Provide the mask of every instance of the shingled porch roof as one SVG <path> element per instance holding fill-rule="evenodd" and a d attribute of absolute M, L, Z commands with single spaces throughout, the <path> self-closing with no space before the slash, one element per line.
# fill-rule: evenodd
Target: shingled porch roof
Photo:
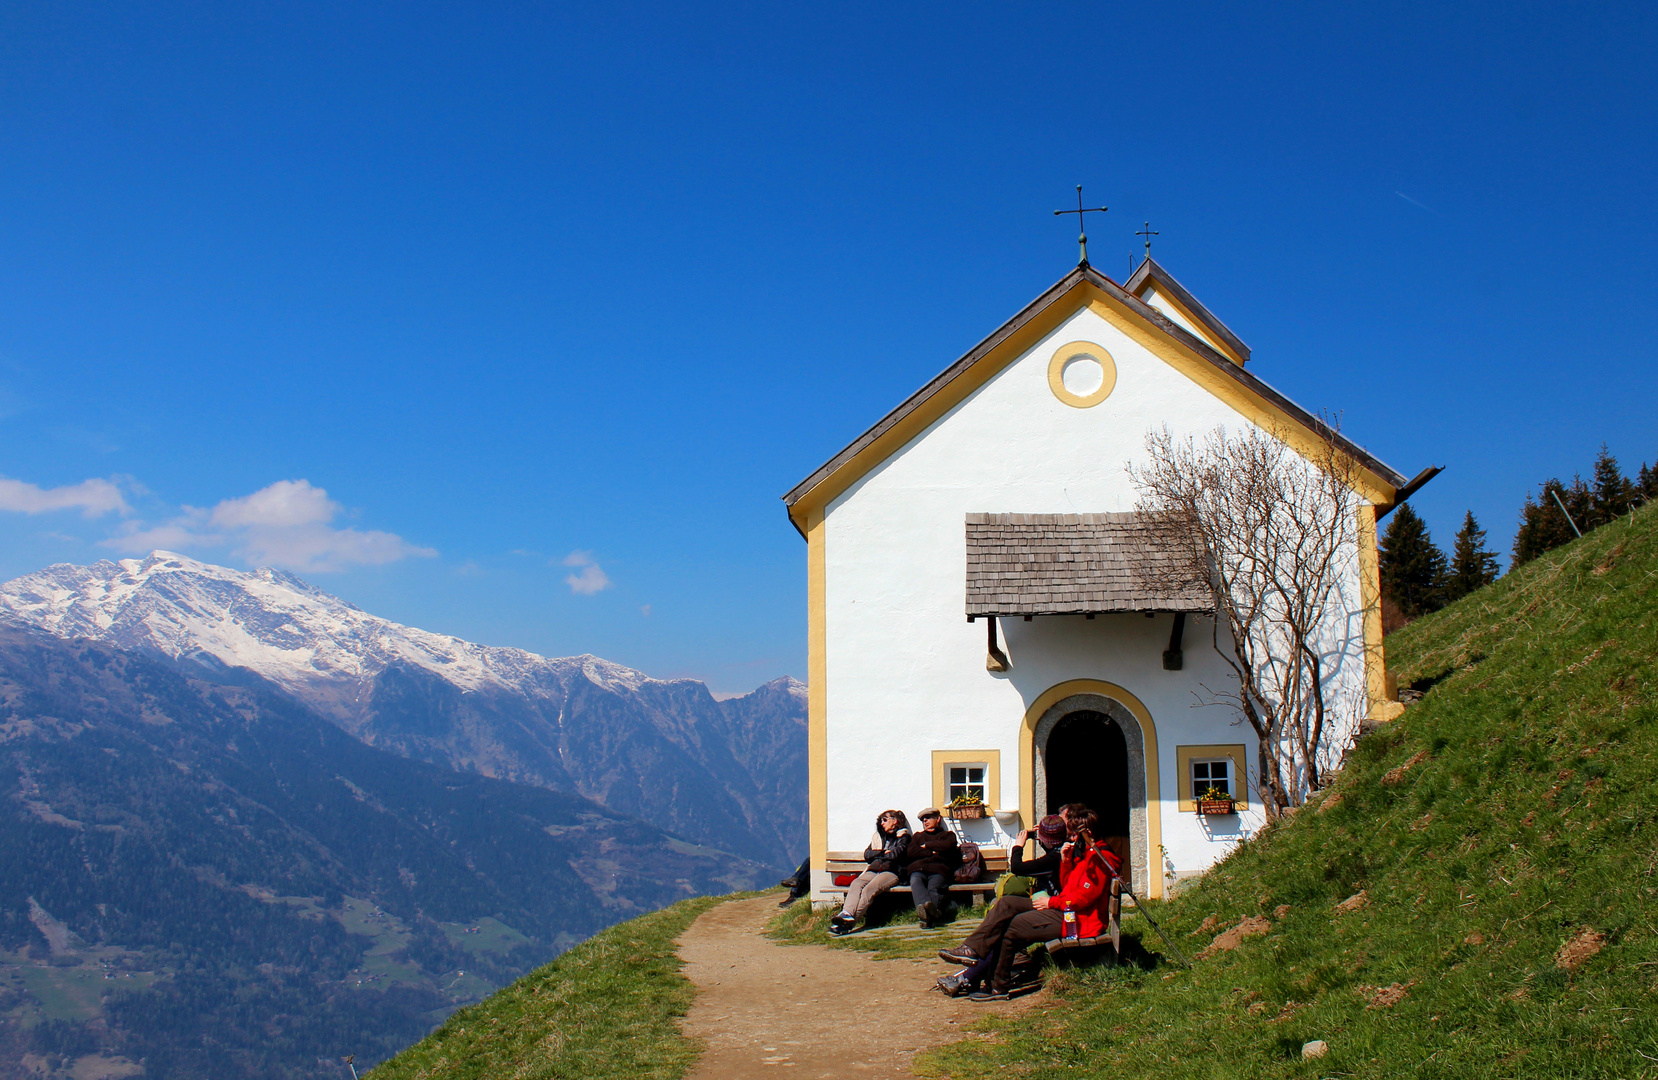
<path fill-rule="evenodd" d="M 969 617 L 1144 612 L 1207 613 L 1214 607 L 1207 588 L 1171 584 L 1160 588 L 1136 567 L 1146 561 L 1169 564 L 1173 581 L 1174 559 L 1156 548 L 1148 525 L 1136 513 L 1058 514 L 975 513 L 966 515 L 967 564 L 966 577 L 966 610 Z"/>

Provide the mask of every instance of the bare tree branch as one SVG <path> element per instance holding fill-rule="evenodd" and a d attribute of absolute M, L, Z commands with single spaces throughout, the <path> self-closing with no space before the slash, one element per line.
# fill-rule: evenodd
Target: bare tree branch
<path fill-rule="evenodd" d="M 1149 584 L 1205 586 L 1215 602 L 1213 646 L 1236 677 L 1235 704 L 1257 734 L 1265 767 L 1266 808 L 1270 820 L 1320 786 L 1331 754 L 1332 716 L 1346 716 L 1340 701 L 1342 665 L 1352 663 L 1352 615 L 1356 608 L 1357 527 L 1355 485 L 1357 466 L 1335 443 L 1336 423 L 1326 417 L 1327 431 L 1308 454 L 1297 453 L 1276 431 L 1252 428 L 1240 434 L 1217 429 L 1201 442 L 1175 438 L 1166 427 L 1147 434 L 1148 461 L 1128 470 L 1140 493 L 1139 510 L 1151 540 L 1138 568 Z"/>

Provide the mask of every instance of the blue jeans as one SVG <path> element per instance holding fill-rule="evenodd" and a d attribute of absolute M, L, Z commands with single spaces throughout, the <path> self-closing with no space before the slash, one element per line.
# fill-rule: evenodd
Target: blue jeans
<path fill-rule="evenodd" d="M 912 900 L 917 911 L 921 911 L 924 904 L 930 901 L 934 904 L 935 910 L 942 915 L 947 896 L 948 876 L 944 874 L 917 871 L 910 874 L 910 886 L 912 890 Z"/>

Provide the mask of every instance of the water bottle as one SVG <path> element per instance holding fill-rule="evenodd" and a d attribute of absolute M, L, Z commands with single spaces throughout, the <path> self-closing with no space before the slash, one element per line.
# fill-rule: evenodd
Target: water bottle
<path fill-rule="evenodd" d="M 1079 926 L 1077 913 L 1067 905 L 1062 912 L 1062 936 L 1064 940 L 1074 941 L 1079 939 Z"/>

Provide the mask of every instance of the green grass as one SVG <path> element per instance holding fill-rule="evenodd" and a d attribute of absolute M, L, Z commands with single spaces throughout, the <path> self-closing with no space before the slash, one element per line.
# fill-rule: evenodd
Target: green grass
<path fill-rule="evenodd" d="M 376 1080 L 579 1078 L 583 1080 L 676 1080 L 695 1059 L 699 1045 L 681 1035 L 676 1022 L 689 1009 L 694 989 L 681 973 L 673 942 L 701 912 L 733 897 L 697 897 L 612 927 L 477 1004 L 457 1012 L 427 1038 L 366 1074 Z"/>
<path fill-rule="evenodd" d="M 1387 653 L 1401 684 L 1426 687 L 1426 696 L 1396 722 L 1361 740 L 1336 783 L 1316 803 L 1249 843 L 1156 914 L 1192 955 L 1217 932 L 1199 929 L 1207 917 L 1227 928 L 1246 916 L 1265 917 L 1271 929 L 1186 971 L 1171 963 L 1065 972 L 1049 986 L 1053 1007 L 983 1023 L 975 1039 L 924 1054 L 918 1072 L 960 1080 L 987 1076 L 1258 1077 L 1658 1077 L 1658 667 L 1658 512 L 1645 510 L 1517 570 L 1494 585 L 1389 637 Z M 1573 969 L 1556 962 L 1563 944 L 1584 935 L 1599 935 L 1603 948 Z M 1315 1038 L 1329 1042 L 1327 1057 L 1303 1062 L 1300 1047 Z M 1344 914 L 1336 905 L 1363 890 L 1369 904 Z M 1378 1003 L 1377 990 L 1398 984 L 1402 1000 Z M 1147 931 L 1141 940 L 1155 954 L 1161 943 Z"/>

